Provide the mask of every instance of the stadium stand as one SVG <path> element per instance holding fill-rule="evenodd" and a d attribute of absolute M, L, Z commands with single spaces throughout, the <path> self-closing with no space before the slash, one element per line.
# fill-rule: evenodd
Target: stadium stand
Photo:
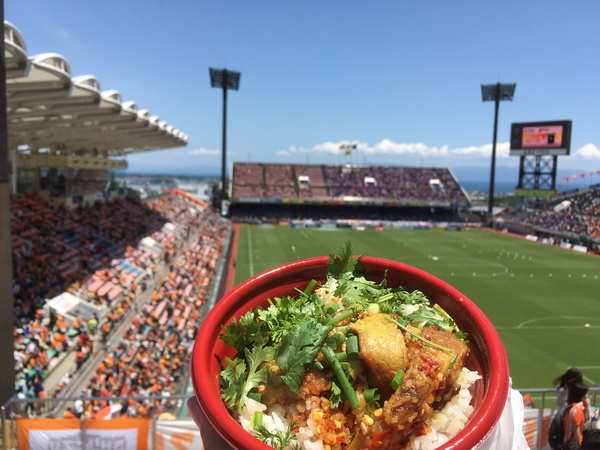
<path fill-rule="evenodd" d="M 411 201 L 458 203 L 468 205 L 470 200 L 448 168 L 379 167 L 318 165 L 313 166 L 258 163 L 234 163 L 233 172 L 233 202 L 261 198 L 272 200 L 297 200 L 303 198 L 320 198 L 324 200 L 330 200 L 348 197 L 356 197 L 366 200 L 377 200 L 390 203 L 397 201 L 405 204 Z"/>
<path fill-rule="evenodd" d="M 186 198 L 175 194 L 147 200 L 143 205 L 123 198 L 72 210 L 50 206 L 40 197 L 30 194 L 16 197 L 11 206 L 13 227 L 19 239 L 13 246 L 15 313 L 15 364 L 17 387 L 30 398 L 59 395 L 72 381 L 87 359 L 98 355 L 99 350 L 126 319 L 131 320 L 114 349 L 109 349 L 84 392 L 87 396 L 151 393 L 165 394 L 173 389 L 184 374 L 189 350 L 199 324 L 198 318 L 210 284 L 214 282 L 215 268 L 229 229 L 229 222 Z M 66 293 L 91 306 L 93 318 L 59 312 L 47 306 L 47 299 Z M 75 367 L 53 377 L 59 380 L 56 386 L 45 386 L 48 377 L 69 354 L 74 359 Z M 147 304 L 138 309 L 138 297 L 148 290 L 148 285 L 156 286 Z M 145 415 L 149 405 L 128 404 L 131 416 Z M 89 402 L 91 415 L 106 403 Z M 148 238 L 155 244 L 153 249 L 147 246 Z M 165 275 L 163 280 L 160 276 L 161 266 Z"/>
<path fill-rule="evenodd" d="M 539 205 L 530 205 L 526 208 L 505 211 L 499 216 L 505 228 L 516 233 L 532 235 L 541 239 L 545 242 L 557 245 L 574 245 L 583 247 L 592 252 L 597 252 L 600 244 L 600 186 L 596 185 L 569 193 L 563 193 Z"/>
<path fill-rule="evenodd" d="M 449 221 L 462 222 L 459 212 L 470 205 L 469 198 L 448 168 L 379 167 L 375 166 L 331 165 L 289 165 L 265 163 L 234 163 L 230 215 L 234 221 L 263 222 L 309 218 L 314 220 L 359 219 Z"/>

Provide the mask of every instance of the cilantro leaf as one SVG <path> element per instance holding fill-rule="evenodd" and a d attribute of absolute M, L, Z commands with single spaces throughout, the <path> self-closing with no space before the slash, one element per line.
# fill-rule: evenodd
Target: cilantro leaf
<path fill-rule="evenodd" d="M 247 349 L 244 350 L 245 359 L 239 357 L 234 359 L 226 358 L 227 367 L 221 372 L 222 394 L 223 399 L 231 409 L 241 413 L 245 400 L 247 394 L 261 383 L 265 383 L 267 379 L 268 368 L 262 363 L 272 361 L 275 353 L 275 348 L 271 347 L 254 347 L 251 351 Z"/>
<path fill-rule="evenodd" d="M 437 326 L 437 327 L 454 333 L 457 338 L 464 341 L 466 338 L 467 334 L 461 331 L 451 317 L 438 305 L 431 306 L 424 304 L 420 304 L 418 309 L 407 316 L 407 318 L 411 324 L 417 327 L 422 328 L 429 326 Z"/>
<path fill-rule="evenodd" d="M 298 429 L 298 425 L 296 421 L 292 421 L 287 427 L 286 431 L 282 431 L 278 430 L 270 431 L 264 426 L 259 427 L 255 432 L 258 439 L 277 450 L 282 450 L 285 448 L 290 447 L 294 450 L 299 450 L 300 446 L 295 435 Z"/>
<path fill-rule="evenodd" d="M 330 404 L 331 408 L 337 408 L 341 402 L 342 400 L 342 391 L 340 387 L 336 382 L 332 380 L 331 383 L 331 389 Z"/>
<path fill-rule="evenodd" d="M 299 395 L 299 388 L 307 366 L 313 362 L 321 346 L 328 334 L 332 330 L 332 326 L 323 325 L 313 319 L 298 326 L 292 329 L 286 334 L 277 350 L 277 355 L 275 359 L 276 364 L 283 372 L 281 379 L 295 392 Z"/>
<path fill-rule="evenodd" d="M 258 311 L 250 310 L 237 320 L 233 318 L 228 326 L 222 326 L 222 332 L 219 336 L 223 342 L 233 346 L 240 355 L 244 349 L 253 347 L 256 344 L 260 346 L 265 344 L 264 339 L 264 333 L 260 332 L 261 324 L 257 319 Z"/>
<path fill-rule="evenodd" d="M 296 298 L 289 296 L 281 298 L 277 297 L 269 301 L 269 307 L 263 310 L 259 310 L 258 317 L 265 325 L 265 330 L 270 333 L 270 338 L 273 343 L 279 343 L 287 332 L 298 325 L 303 323 L 308 319 L 321 316 L 320 311 L 323 303 L 315 296 L 300 296 Z"/>
<path fill-rule="evenodd" d="M 348 240 L 338 248 L 338 255 L 331 254 L 329 255 L 328 270 L 329 274 L 335 278 L 346 277 L 350 274 L 351 275 L 354 271 L 358 261 L 353 255 L 352 241 Z"/>

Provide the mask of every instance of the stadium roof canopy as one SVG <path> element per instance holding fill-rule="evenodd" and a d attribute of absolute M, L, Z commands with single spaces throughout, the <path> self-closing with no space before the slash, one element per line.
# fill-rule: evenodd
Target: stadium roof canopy
<path fill-rule="evenodd" d="M 93 75 L 72 76 L 69 64 L 63 56 L 55 53 L 46 53 L 32 56 L 28 55 L 23 37 L 14 25 L 5 20 L 4 27 L 8 138 L 10 148 L 45 149 L 69 152 L 91 152 L 104 156 L 122 156 L 133 153 L 185 146 L 188 142 L 187 135 L 153 115 L 147 109 L 140 109 L 135 101 L 123 101 L 119 92 L 115 90 L 102 91 L 100 83 Z"/>

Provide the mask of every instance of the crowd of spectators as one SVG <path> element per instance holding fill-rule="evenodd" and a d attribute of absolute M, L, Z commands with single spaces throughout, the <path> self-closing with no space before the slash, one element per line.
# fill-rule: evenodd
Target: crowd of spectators
<path fill-rule="evenodd" d="M 105 400 L 92 400 L 97 397 L 138 396 L 168 396 L 173 394 L 182 381 L 186 381 L 184 376 L 195 336 L 198 330 L 200 313 L 207 296 L 207 286 L 214 281 L 215 267 L 221 253 L 221 245 L 228 227 L 227 223 L 213 218 L 203 222 L 197 239 L 174 260 L 170 260 L 168 274 L 153 293 L 151 300 L 145 307 L 142 313 L 134 317 L 130 325 L 120 337 L 118 346 L 109 352 L 94 374 L 89 385 L 81 394 L 90 400 L 85 406 L 84 416 L 92 417 L 110 404 Z M 147 400 L 139 401 L 131 399 L 122 405 L 120 413 L 130 417 L 148 417 L 171 411 L 173 405 L 164 400 Z"/>
<path fill-rule="evenodd" d="M 51 394 L 44 384 L 45 378 L 69 352 L 73 352 L 77 369 L 90 357 L 95 340 L 107 338 L 133 309 L 140 295 L 152 286 L 156 288 L 151 297 L 150 308 L 160 301 L 170 299 L 163 315 L 157 318 L 150 314 L 157 322 L 146 323 L 145 309 L 135 323 L 145 325 L 135 333 L 136 337 L 158 332 L 147 329 L 148 325 L 160 327 L 160 336 L 174 336 L 162 343 L 173 351 L 176 358 L 169 358 L 168 368 L 162 363 L 157 370 L 177 374 L 177 369 L 172 363 L 177 360 L 183 365 L 185 355 L 176 355 L 182 338 L 190 339 L 195 333 L 196 307 L 202 304 L 206 295 L 206 287 L 214 275 L 214 264 L 220 253 L 221 240 L 229 224 L 202 206 L 182 196 L 170 195 L 148 200 L 143 205 L 122 199 L 70 210 L 52 207 L 37 195 L 27 194 L 11 200 L 11 228 L 12 232 L 15 362 L 18 395 L 24 398 L 42 398 Z M 69 320 L 45 305 L 46 301 L 63 293 L 71 293 L 97 310 L 87 321 L 79 317 Z M 67 373 L 54 391 L 54 395 L 71 381 Z M 159 267 L 163 267 L 167 277 L 163 283 L 157 284 L 160 278 Z M 185 249 L 189 252 L 181 260 L 180 255 Z M 138 376 L 152 375 L 152 369 Z M 97 380 L 107 374 L 98 373 Z M 134 382 L 135 389 L 142 385 Z M 174 338 L 179 342 L 172 346 Z"/>
<path fill-rule="evenodd" d="M 272 223 L 272 224 L 301 221 L 306 226 L 342 226 L 342 223 L 352 220 L 363 222 L 378 223 L 370 226 L 400 226 L 415 222 L 421 222 L 434 223 L 439 222 L 466 223 L 458 212 L 451 208 L 445 208 L 409 206 L 387 206 L 371 205 L 367 207 L 360 205 L 332 204 L 257 203 L 259 204 L 242 203 L 231 206 L 230 211 L 233 221 L 244 223 Z"/>
<path fill-rule="evenodd" d="M 294 165 L 247 163 L 235 163 L 233 171 L 233 201 L 248 199 L 267 199 L 278 200 L 311 199 L 330 200 L 345 197 L 354 197 L 387 201 L 431 201 L 468 204 L 469 200 L 452 173 L 446 168 L 382 167 L 373 166 L 327 165 Z"/>
<path fill-rule="evenodd" d="M 557 234 L 596 238 L 600 238 L 600 187 L 572 194 L 554 201 L 517 210 L 507 211 L 502 214 L 503 219 L 525 225 L 543 232 L 553 232 Z"/>

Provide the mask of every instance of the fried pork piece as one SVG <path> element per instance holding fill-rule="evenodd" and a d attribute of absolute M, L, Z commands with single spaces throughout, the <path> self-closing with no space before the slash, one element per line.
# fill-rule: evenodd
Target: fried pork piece
<path fill-rule="evenodd" d="M 270 406 L 274 404 L 287 404 L 297 402 L 300 398 L 305 399 L 311 396 L 318 396 L 331 390 L 331 382 L 326 374 L 311 368 L 305 374 L 301 385 L 299 389 L 299 396 L 293 391 L 283 382 L 277 385 L 267 384 L 261 384 L 258 390 L 262 395 L 262 401 L 265 405 Z"/>
<path fill-rule="evenodd" d="M 446 391 L 452 390 L 468 353 L 468 346 L 463 342 L 458 340 L 452 333 L 433 327 L 426 327 L 419 332 L 423 338 L 450 349 L 450 353 L 426 344 L 408 334 L 404 335 L 408 356 L 408 365 L 401 385 L 384 404 L 381 415 L 362 420 L 361 426 L 349 448 L 351 450 L 363 450 L 373 448 L 388 450 L 404 449 L 408 443 L 408 439 L 413 433 L 422 434 L 427 432 L 426 420 L 431 418 L 434 404 L 444 398 Z"/>
<path fill-rule="evenodd" d="M 352 330 L 357 333 L 359 340 L 359 357 L 366 367 L 370 386 L 378 388 L 382 399 L 388 399 L 393 393 L 391 382 L 399 369 L 405 370 L 408 358 L 402 331 L 392 322 L 386 319 L 390 316 L 383 314 L 375 314 L 362 318 L 351 326 Z"/>

